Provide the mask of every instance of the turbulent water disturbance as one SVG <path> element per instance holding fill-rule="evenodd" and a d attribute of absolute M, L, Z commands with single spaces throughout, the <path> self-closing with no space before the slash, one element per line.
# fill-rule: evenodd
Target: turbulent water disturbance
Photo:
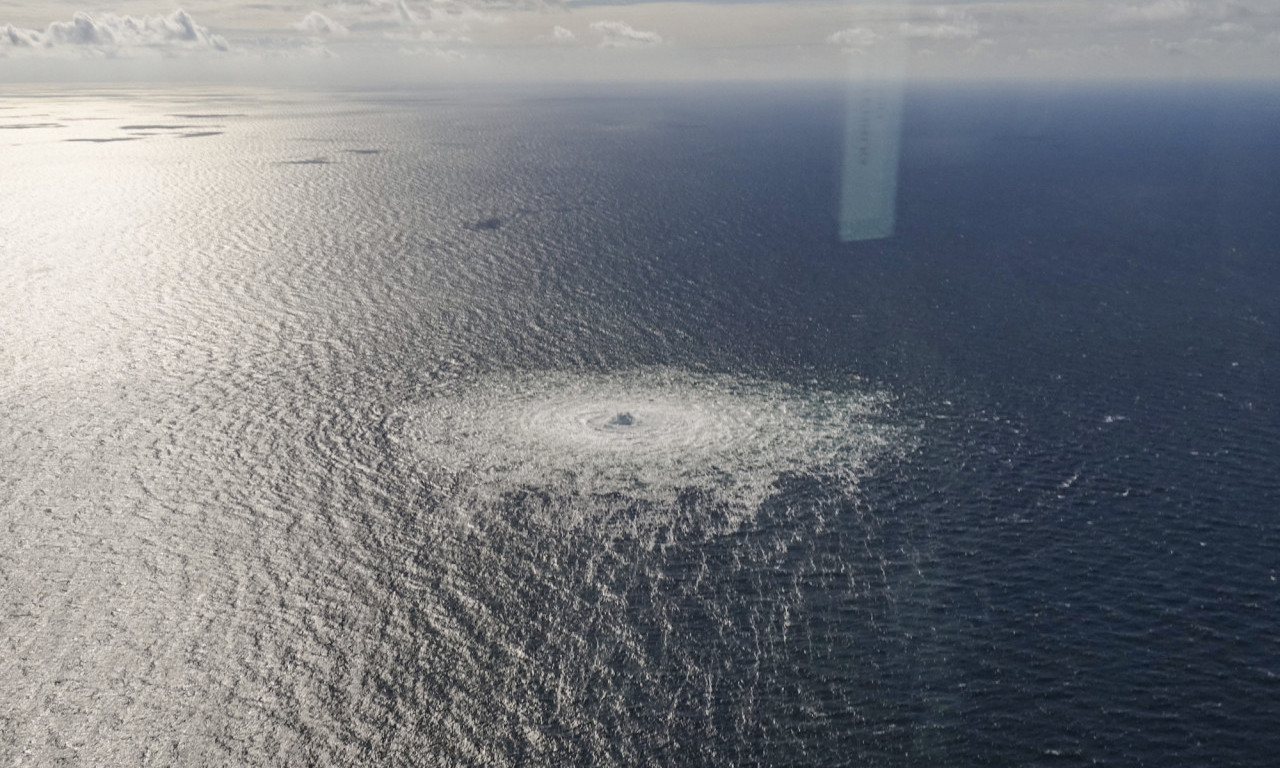
<path fill-rule="evenodd" d="M 550 374 L 494 377 L 464 383 L 455 394 L 440 394 L 407 417 L 406 438 L 428 466 L 439 468 L 450 484 L 472 485 L 478 495 L 492 499 L 526 486 L 586 497 L 613 493 L 641 501 L 672 502 L 681 491 L 698 490 L 737 508 L 749 509 L 760 503 L 780 477 L 790 474 L 817 474 L 854 484 L 871 456 L 884 449 L 892 439 L 892 429 L 885 425 L 886 396 L 857 391 L 833 392 L 721 375 L 697 374 L 672 368 L 603 375 Z"/>

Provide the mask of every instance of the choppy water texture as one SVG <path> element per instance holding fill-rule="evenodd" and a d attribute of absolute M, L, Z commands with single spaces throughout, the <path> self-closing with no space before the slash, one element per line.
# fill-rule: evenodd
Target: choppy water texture
<path fill-rule="evenodd" d="M 449 485 L 473 485 L 479 496 L 492 500 L 522 487 L 546 488 L 566 497 L 617 495 L 635 501 L 673 503 L 682 492 L 696 490 L 750 514 L 786 475 L 822 472 L 854 484 L 871 457 L 891 443 L 902 444 L 885 424 L 884 399 L 862 391 L 817 391 L 729 376 L 692 375 L 679 370 L 625 371 L 614 375 L 555 374 L 466 381 L 458 394 L 441 394 L 407 417 L 406 440 L 428 465 L 443 469 Z M 457 500 L 467 507 L 479 499 L 461 494 Z"/>
<path fill-rule="evenodd" d="M 836 229 L 843 109 L 838 88 L 664 88 L 485 91 L 314 96 L 216 91 L 5 94 L 0 100 L 0 308 L 0 762 L 12 765 L 1270 765 L 1280 750 L 1280 586 L 1277 581 L 1280 433 L 1274 383 L 1279 380 L 1280 96 L 1268 88 L 907 91 L 896 234 L 891 240 L 840 245 Z"/>

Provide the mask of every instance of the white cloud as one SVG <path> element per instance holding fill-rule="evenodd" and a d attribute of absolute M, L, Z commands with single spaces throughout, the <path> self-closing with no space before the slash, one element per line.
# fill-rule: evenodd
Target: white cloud
<path fill-rule="evenodd" d="M 1155 0 L 1155 2 L 1135 5 L 1123 5 L 1116 8 L 1113 12 L 1113 17 L 1124 22 L 1130 20 L 1148 22 L 1171 21 L 1185 19 L 1192 16 L 1195 8 L 1188 0 Z"/>
<path fill-rule="evenodd" d="M 0 46 L 9 46 L 17 48 L 36 48 L 42 46 L 43 34 L 35 30 L 16 27 L 7 24 L 0 28 Z"/>
<path fill-rule="evenodd" d="M 389 25 L 407 27 L 418 27 L 431 24 L 459 27 L 474 23 L 487 24 L 500 24 L 506 21 L 506 17 L 495 11 L 511 7 L 510 3 L 479 0 L 339 0 L 327 6 L 330 10 L 343 16 L 354 31 L 364 28 L 375 28 Z"/>
<path fill-rule="evenodd" d="M 663 38 L 656 32 L 639 30 L 622 21 L 598 21 L 591 23 L 590 28 L 602 35 L 601 48 L 632 48 L 649 47 L 659 45 L 663 42 Z"/>
<path fill-rule="evenodd" d="M 430 0 L 424 4 L 425 14 L 430 21 L 460 23 L 502 24 L 509 19 L 501 11 L 521 7 L 525 4 L 505 2 L 494 0 Z M 403 4 L 407 0 L 398 0 Z"/>
<path fill-rule="evenodd" d="M 395 4 L 396 13 L 401 23 L 408 25 L 416 24 L 419 21 L 417 15 L 412 11 L 404 0 L 397 0 Z"/>
<path fill-rule="evenodd" d="M 203 50 L 226 51 L 229 47 L 225 38 L 196 23 L 186 11 L 179 9 L 166 16 L 159 15 L 139 17 L 105 14 L 95 17 L 83 12 L 76 12 L 71 21 L 53 22 L 44 30 L 18 28 L 11 25 L 0 26 L 0 48 L 27 49 L 32 52 L 43 51 L 76 51 L 101 55 L 122 55 L 149 50 L 167 52 Z"/>
<path fill-rule="evenodd" d="M 911 60 L 908 77 L 1232 76 L 1280 77 L 1280 0 L 868 0 L 864 2 L 609 0 L 610 5 L 577 1 L 549 10 L 553 0 L 326 0 L 304 3 L 284 0 L 188 1 L 182 4 L 200 20 L 229 38 L 237 55 L 203 57 L 198 76 L 205 77 L 213 57 L 229 72 L 253 71 L 253 59 L 299 56 L 324 43 L 343 54 L 345 64 L 375 80 L 401 78 L 400 69 L 372 63 L 404 47 L 448 59 L 434 48 L 467 54 L 466 76 L 537 78 L 823 78 L 837 75 L 841 52 L 859 57 L 858 66 L 904 57 L 907 50 L 929 49 L 935 56 Z M 16 78 L 15 72 L 70 72 L 64 65 L 39 62 L 38 58 L 124 59 L 147 55 L 186 56 L 227 48 L 227 42 L 181 12 L 138 18 L 93 11 L 49 25 L 48 9 L 60 7 L 113 8 L 117 14 L 133 13 L 155 0 L 0 0 L 0 62 L 9 61 L 0 79 Z M 642 57 L 591 55 L 591 48 L 638 52 Z M 1095 43 L 1113 52 L 1104 57 L 1089 50 Z M 1197 54 L 1170 59 L 1173 48 Z"/>
<path fill-rule="evenodd" d="M 467 61 L 470 57 L 465 53 L 455 49 L 432 46 L 419 46 L 411 48 L 403 48 L 399 50 L 400 55 L 406 56 L 432 58 L 452 64 Z"/>
<path fill-rule="evenodd" d="M 387 39 L 403 41 L 423 42 L 440 45 L 445 44 L 468 44 L 473 42 L 471 38 L 459 32 L 440 31 L 429 29 L 423 29 L 416 32 L 389 32 L 384 35 Z"/>
<path fill-rule="evenodd" d="M 826 38 L 827 43 L 840 46 L 847 51 L 859 51 L 871 47 L 880 39 L 880 35 L 869 29 L 857 27 L 837 31 Z"/>
<path fill-rule="evenodd" d="M 1242 0 L 1152 0 L 1148 2 L 1125 2 L 1112 8 L 1109 15 L 1112 21 L 1124 23 L 1151 24 L 1161 24 L 1197 20 L 1219 20 L 1240 18 L 1274 16 L 1277 6 L 1272 3 L 1261 4 Z"/>
<path fill-rule="evenodd" d="M 978 36 L 979 31 L 977 25 L 972 23 L 919 23 L 905 22 L 900 27 L 901 34 L 907 38 L 941 40 L 971 39 Z"/>
<path fill-rule="evenodd" d="M 1025 53 L 1028 59 L 1044 62 L 1097 62 L 1106 60 L 1119 61 L 1124 59 L 1126 53 L 1123 47 L 1095 44 L 1080 47 L 1030 48 Z"/>
<path fill-rule="evenodd" d="M 341 24 L 318 12 L 314 11 L 307 15 L 304 19 L 292 26 L 307 34 L 316 37 L 344 37 L 349 34 L 349 30 Z"/>

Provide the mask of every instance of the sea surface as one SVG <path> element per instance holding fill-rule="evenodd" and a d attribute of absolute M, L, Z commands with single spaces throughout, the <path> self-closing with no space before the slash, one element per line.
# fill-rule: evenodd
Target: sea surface
<path fill-rule="evenodd" d="M 1280 94 L 1274 86 L 1018 86 L 909 87 L 904 95 L 895 235 L 841 244 L 837 227 L 845 108 L 840 86 L 494 87 L 338 94 L 210 89 L 11 89 L 0 96 L 0 765 L 807 766 L 1273 766 L 1280 751 Z"/>

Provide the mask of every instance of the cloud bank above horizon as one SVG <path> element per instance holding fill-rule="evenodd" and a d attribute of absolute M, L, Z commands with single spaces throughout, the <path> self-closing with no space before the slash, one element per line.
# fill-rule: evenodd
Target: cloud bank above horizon
<path fill-rule="evenodd" d="M 567 0 L 262 0 L 253 4 L 191 0 L 181 9 L 158 9 L 149 0 L 118 0 L 111 12 L 71 10 L 66 18 L 48 18 L 50 5 L 40 0 L 10 0 L 0 18 L 0 80 L 36 79 L 55 70 L 59 77 L 110 78 L 112 61 L 150 62 L 147 68 L 132 67 L 131 73 L 156 79 L 270 77 L 272 72 L 342 81 L 391 83 L 438 79 L 832 79 L 886 57 L 897 57 L 908 76 L 923 78 L 1280 78 L 1280 4 L 1265 0 L 1082 0 L 1064 4 L 1039 0 L 944 0 L 937 2 L 841 2 L 821 0 L 722 0 L 715 2 L 632 0 L 615 4 Z"/>
<path fill-rule="evenodd" d="M 167 15 L 134 17 L 129 15 L 103 14 L 96 16 L 77 11 L 69 21 L 53 21 L 43 29 L 20 28 L 9 23 L 0 27 L 0 51 L 54 54 L 77 53 L 92 57 L 156 51 L 202 50 L 227 51 L 230 45 L 225 38 L 196 23 L 186 11 L 179 9 Z"/>

